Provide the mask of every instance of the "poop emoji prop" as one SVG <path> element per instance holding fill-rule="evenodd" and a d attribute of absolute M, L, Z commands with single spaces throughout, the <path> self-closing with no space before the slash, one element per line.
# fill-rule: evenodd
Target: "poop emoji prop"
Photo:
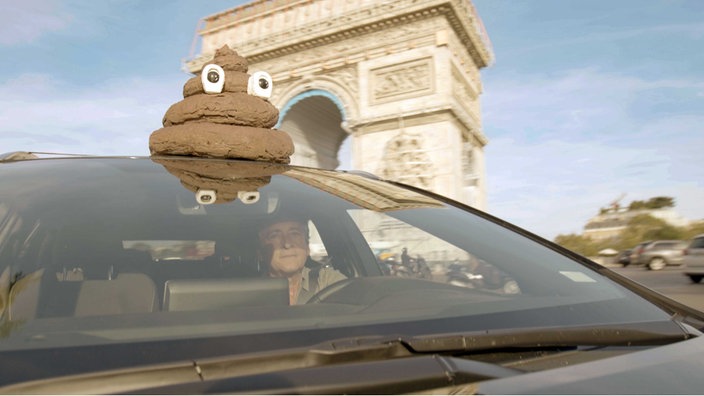
<path fill-rule="evenodd" d="M 149 144 L 151 155 L 175 155 L 256 160 L 284 163 L 289 163 L 294 150 L 292 139 L 286 132 L 273 128 L 278 120 L 278 109 L 268 101 L 273 88 L 271 77 L 265 72 L 256 72 L 249 76 L 247 61 L 226 45 L 216 51 L 212 62 L 204 66 L 200 74 L 187 81 L 183 89 L 183 100 L 172 105 L 167 111 L 163 119 L 163 127 L 150 135 Z"/>

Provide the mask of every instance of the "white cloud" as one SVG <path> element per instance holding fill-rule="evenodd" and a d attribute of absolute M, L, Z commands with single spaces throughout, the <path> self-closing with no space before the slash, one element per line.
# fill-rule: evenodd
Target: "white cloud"
<path fill-rule="evenodd" d="M 702 103 L 696 92 L 704 88 L 704 81 L 696 81 L 673 79 L 666 79 L 650 81 L 630 76 L 615 74 L 603 73 L 594 68 L 572 70 L 560 75 L 540 76 L 525 76 L 495 81 L 489 70 L 486 74 L 483 100 L 483 117 L 486 126 L 504 131 L 514 131 L 518 130 L 544 134 L 549 132 L 558 135 L 569 136 L 573 133 L 588 136 L 610 135 L 616 132 L 631 134 L 638 133 L 633 129 L 643 122 L 631 114 L 635 101 L 644 93 L 661 90 L 677 90 Z"/>
<path fill-rule="evenodd" d="M 106 82 L 100 86 L 88 88 L 68 85 L 44 75 L 23 75 L 0 86 L 0 153 L 19 150 L 110 155 L 130 154 L 139 155 L 148 154 L 148 137 L 151 132 L 161 127 L 162 117 L 170 105 L 182 99 L 181 89 L 188 77 L 184 74 L 176 74 L 164 77 L 130 77 Z"/>
<path fill-rule="evenodd" d="M 690 218 L 704 218 L 704 208 L 700 203 L 704 197 L 704 157 L 700 154 L 704 145 L 704 113 L 695 111 L 685 114 L 680 111 L 664 112 L 656 116 L 642 113 L 634 104 L 641 92 L 665 88 L 686 90 L 703 83 L 677 80 L 646 81 L 633 77 L 602 73 L 594 69 L 572 71 L 560 76 L 534 77 L 508 81 L 493 81 L 489 78 L 485 84 L 484 127 L 490 141 L 486 148 L 489 212 L 550 239 L 558 234 L 579 233 L 587 220 L 621 193 L 627 193 L 626 202 L 662 195 L 675 197 L 680 213 Z"/>
<path fill-rule="evenodd" d="M 599 45 L 599 43 L 612 43 L 617 41 L 638 39 L 647 41 L 647 37 L 652 37 L 670 35 L 676 35 L 682 37 L 688 37 L 694 39 L 698 39 L 704 36 L 704 25 L 700 23 L 683 23 L 681 24 L 667 24 L 607 31 L 599 31 L 587 34 L 581 34 L 577 36 L 572 36 L 566 35 L 565 37 L 552 39 L 538 44 L 529 45 L 513 49 L 512 53 L 515 55 L 548 49 L 553 51 L 562 47 L 572 47 L 590 45 Z"/>
<path fill-rule="evenodd" d="M 61 3 L 55 0 L 23 0 L 19 1 L 8 1 L 4 2 L 0 16 L 0 45 L 5 46 L 11 46 L 32 43 L 46 33 L 63 30 L 73 21 L 73 17 L 69 14 L 62 10 Z"/>

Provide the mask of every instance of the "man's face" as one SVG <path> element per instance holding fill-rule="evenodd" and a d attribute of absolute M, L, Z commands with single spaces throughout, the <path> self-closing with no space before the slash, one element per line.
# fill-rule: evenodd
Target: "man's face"
<path fill-rule="evenodd" d="M 260 232 L 260 239 L 265 248 L 271 256 L 270 265 L 271 275 L 288 276 L 300 271 L 303 267 L 309 254 L 309 247 L 307 241 L 306 229 L 304 225 L 296 221 L 285 221 L 277 223 L 271 225 Z"/>

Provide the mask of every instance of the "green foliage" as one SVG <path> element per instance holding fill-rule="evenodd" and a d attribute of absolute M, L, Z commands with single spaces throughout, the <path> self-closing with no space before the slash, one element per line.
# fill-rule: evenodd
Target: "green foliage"
<path fill-rule="evenodd" d="M 597 256 L 599 251 L 609 248 L 620 251 L 632 248 L 642 242 L 652 240 L 670 240 L 675 239 L 687 240 L 699 234 L 704 234 L 704 221 L 697 222 L 688 227 L 675 227 L 662 220 L 649 215 L 645 214 L 633 217 L 622 232 L 618 236 L 608 239 L 596 240 L 576 234 L 558 235 L 553 242 L 577 253 L 587 256 Z M 632 201 L 628 207 L 628 211 L 670 208 L 675 206 L 675 201 L 673 197 L 659 196 L 651 198 L 646 201 Z M 613 210 L 608 208 L 600 208 L 599 214 L 603 215 Z"/>
<path fill-rule="evenodd" d="M 663 238 L 659 235 L 672 235 L 671 229 L 675 227 L 670 226 L 663 220 L 645 214 L 634 217 L 629 221 L 626 229 L 621 234 L 619 239 L 621 243 L 631 247 L 645 240 L 670 239 L 678 239 L 674 237 Z"/>
<path fill-rule="evenodd" d="M 601 251 L 608 248 L 620 251 L 632 248 L 641 242 L 653 240 L 688 240 L 699 234 L 704 234 L 704 220 L 692 224 L 688 227 L 675 227 L 662 220 L 646 214 L 642 214 L 631 218 L 626 227 L 618 236 L 612 238 L 595 240 L 578 234 L 558 235 L 553 241 L 559 245 L 585 256 L 596 256 Z M 661 209 L 675 207 L 675 201 L 673 197 L 660 196 L 644 201 L 632 201 L 628 207 L 628 211 Z M 599 213 L 603 215 L 611 211 L 609 208 L 600 208 Z"/>
<path fill-rule="evenodd" d="M 698 222 L 693 224 L 685 230 L 684 235 L 684 239 L 690 239 L 697 235 L 704 234 L 704 221 L 700 221 Z"/>
<path fill-rule="evenodd" d="M 597 256 L 599 251 L 609 248 L 620 251 L 632 248 L 636 245 L 644 241 L 655 240 L 669 240 L 676 239 L 687 240 L 698 234 L 704 234 L 704 221 L 695 223 L 688 227 L 676 227 L 669 224 L 662 220 L 646 214 L 633 217 L 629 222 L 627 226 L 617 237 L 601 240 L 596 240 L 576 234 L 558 235 L 553 241 L 559 245 L 585 256 Z"/>
<path fill-rule="evenodd" d="M 673 197 L 660 196 L 651 198 L 646 201 L 637 200 L 630 203 L 627 209 L 628 211 L 645 210 L 649 210 L 667 208 L 675 207 L 675 201 Z M 601 207 L 598 214 L 602 215 L 611 212 L 618 211 L 620 207 L 617 200 L 608 207 Z"/>
<path fill-rule="evenodd" d="M 632 201 L 629 205 L 628 210 L 653 209 L 659 209 L 663 208 L 674 207 L 675 203 L 674 198 L 661 196 L 652 198 L 646 201 Z"/>
<path fill-rule="evenodd" d="M 599 250 L 593 240 L 584 236 L 575 234 L 569 234 L 567 235 L 558 235 L 555 239 L 555 243 L 568 249 L 580 254 L 584 256 L 592 256 L 597 254 Z"/>

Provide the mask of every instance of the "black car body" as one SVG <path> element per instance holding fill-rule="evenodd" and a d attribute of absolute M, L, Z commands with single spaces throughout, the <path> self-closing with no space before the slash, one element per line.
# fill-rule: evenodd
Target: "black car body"
<path fill-rule="evenodd" d="M 630 257 L 632 253 L 632 249 L 627 249 L 622 251 L 621 251 L 616 258 L 617 263 L 622 264 L 624 267 L 630 265 L 631 262 Z"/>
<path fill-rule="evenodd" d="M 698 393 L 704 386 L 699 369 L 704 363 L 703 314 L 652 291 L 559 246 L 476 209 L 424 191 L 355 172 L 340 172 L 260 162 L 157 156 L 149 158 L 55 158 L 0 161 L 0 290 L 3 304 L 0 338 L 0 393 L 474 393 Z M 311 240 L 325 247 L 317 259 L 348 277 L 322 290 L 306 304 L 290 306 L 280 280 L 262 276 L 256 245 L 258 224 L 281 211 L 295 212 L 311 220 Z M 383 242 L 388 246 L 410 246 L 430 264 L 448 257 L 479 261 L 515 282 L 515 288 L 461 287 L 439 280 L 385 275 L 371 246 Z"/>
<path fill-rule="evenodd" d="M 683 261 L 683 271 L 684 275 L 688 276 L 693 283 L 700 283 L 704 276 L 704 233 L 693 237 L 686 248 L 683 253 L 684 256 Z"/>

